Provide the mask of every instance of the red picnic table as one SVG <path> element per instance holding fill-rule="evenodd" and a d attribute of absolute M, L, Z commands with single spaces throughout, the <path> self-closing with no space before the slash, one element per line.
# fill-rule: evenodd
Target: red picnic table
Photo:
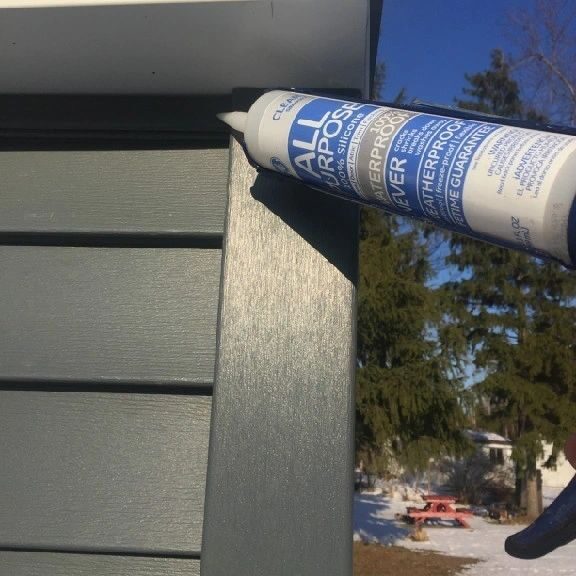
<path fill-rule="evenodd" d="M 425 508 L 407 507 L 407 520 L 417 524 L 427 522 L 443 520 L 447 520 L 455 522 L 461 527 L 470 528 L 470 526 L 466 520 L 472 513 L 467 509 L 455 509 L 456 498 L 451 496 L 427 495 L 422 498 L 426 501 Z"/>

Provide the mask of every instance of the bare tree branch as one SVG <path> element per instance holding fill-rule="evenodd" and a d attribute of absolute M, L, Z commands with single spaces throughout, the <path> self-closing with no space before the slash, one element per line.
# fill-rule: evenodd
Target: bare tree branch
<path fill-rule="evenodd" d="M 576 124 L 576 4 L 566 0 L 537 0 L 533 10 L 513 13 L 509 16 L 513 38 L 517 48 L 511 59 L 512 67 L 525 92 L 525 98 L 530 101 L 533 107 L 557 122 Z"/>

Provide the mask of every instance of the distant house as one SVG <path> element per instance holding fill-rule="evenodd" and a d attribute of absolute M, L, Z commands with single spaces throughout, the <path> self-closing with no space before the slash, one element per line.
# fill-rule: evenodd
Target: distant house
<path fill-rule="evenodd" d="M 493 464 L 514 470 L 514 465 L 512 458 L 513 443 L 511 440 L 493 432 L 478 430 L 466 430 L 465 433 L 490 460 Z M 556 463 L 553 468 L 544 466 L 552 454 L 552 444 L 548 443 L 543 443 L 543 455 L 537 460 L 537 468 L 542 473 L 542 487 L 561 488 L 567 485 L 574 475 L 575 472 L 562 453 L 558 454 Z"/>
<path fill-rule="evenodd" d="M 507 467 L 513 467 L 512 454 L 513 445 L 511 440 L 493 432 L 478 430 L 466 430 L 465 433 L 490 460 L 492 464 Z"/>
<path fill-rule="evenodd" d="M 574 476 L 575 471 L 565 457 L 563 453 L 558 454 L 554 468 L 544 466 L 552 454 L 552 444 L 548 443 L 543 443 L 543 455 L 537 462 L 537 467 L 541 470 L 542 476 L 542 484 L 544 487 L 557 488 L 564 488 Z"/>

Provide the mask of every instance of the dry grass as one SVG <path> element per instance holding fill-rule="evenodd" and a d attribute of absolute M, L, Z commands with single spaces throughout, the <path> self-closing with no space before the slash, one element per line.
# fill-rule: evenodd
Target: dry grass
<path fill-rule="evenodd" d="M 411 540 L 421 542 L 429 540 L 428 534 L 422 526 L 421 524 L 417 524 L 412 530 L 409 536 Z"/>
<path fill-rule="evenodd" d="M 354 542 L 354 576 L 381 576 L 396 575 L 425 576 L 453 576 L 458 574 L 466 567 L 479 562 L 474 559 L 448 556 L 428 551 L 415 551 L 395 546 L 387 547 L 374 544 L 367 544 Z"/>
<path fill-rule="evenodd" d="M 525 515 L 519 515 L 517 516 L 509 517 L 500 521 L 501 524 L 514 525 L 527 525 L 532 523 L 536 519 L 532 517 L 532 519 Z"/>

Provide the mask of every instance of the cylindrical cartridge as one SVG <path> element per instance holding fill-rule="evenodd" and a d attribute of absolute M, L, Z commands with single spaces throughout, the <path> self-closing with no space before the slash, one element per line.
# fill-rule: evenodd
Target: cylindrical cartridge
<path fill-rule="evenodd" d="M 234 112 L 220 115 L 221 119 L 243 134 L 248 154 L 258 166 L 298 179 L 330 193 L 405 216 L 418 218 L 447 229 L 510 248 L 520 249 L 540 257 L 558 260 L 568 267 L 576 267 L 576 136 L 517 127 L 490 122 L 432 114 L 363 102 L 348 101 L 293 92 L 276 90 L 264 94 L 251 107 L 248 113 Z"/>

